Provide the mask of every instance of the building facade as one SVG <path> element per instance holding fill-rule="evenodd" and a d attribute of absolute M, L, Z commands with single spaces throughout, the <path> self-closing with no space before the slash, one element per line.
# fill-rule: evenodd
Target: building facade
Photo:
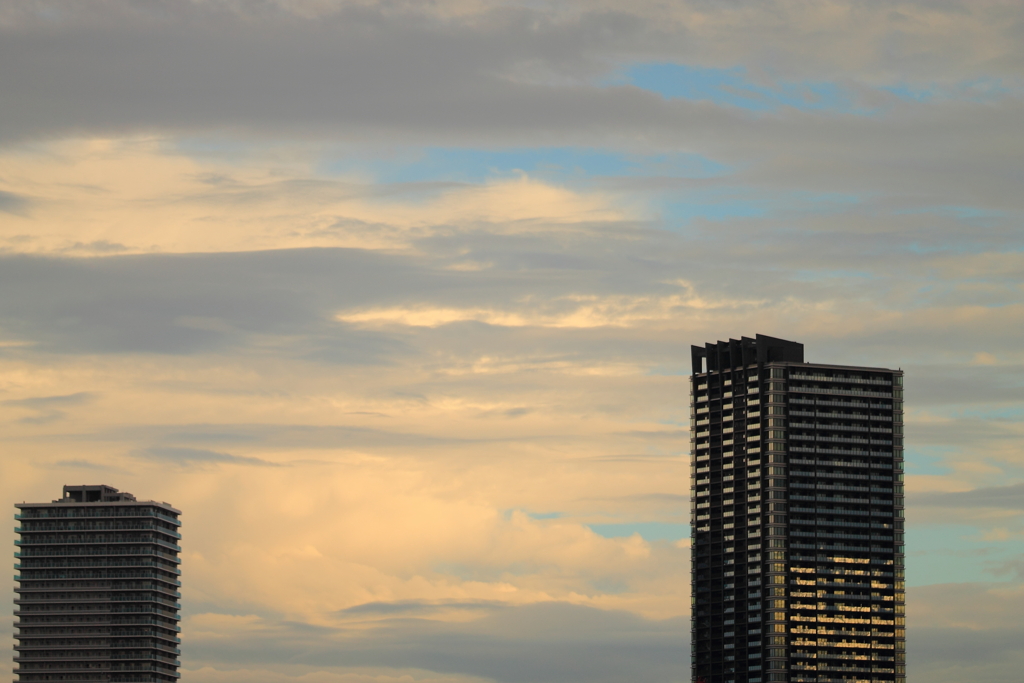
<path fill-rule="evenodd" d="M 136 500 L 132 495 L 104 485 L 63 487 L 63 497 L 50 503 L 18 503 L 17 576 L 15 670 L 20 682 L 51 681 L 75 681 L 162 682 L 178 680 L 180 572 L 178 568 L 180 511 L 166 503 Z"/>
<path fill-rule="evenodd" d="M 903 453 L 903 372 L 893 369 L 804 363 L 802 344 L 759 335 L 692 347 L 691 407 L 692 679 L 704 683 L 761 683 L 769 681 L 828 683 L 906 682 Z"/>

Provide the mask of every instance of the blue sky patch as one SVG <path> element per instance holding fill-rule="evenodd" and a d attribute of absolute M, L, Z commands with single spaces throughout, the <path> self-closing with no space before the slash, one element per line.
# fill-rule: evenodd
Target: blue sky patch
<path fill-rule="evenodd" d="M 996 577 L 991 569 L 1021 556 L 1024 552 L 1024 536 L 1018 540 L 990 541 L 982 539 L 984 531 L 974 526 L 960 525 L 935 525 L 931 526 L 912 526 L 907 533 L 907 580 L 909 586 L 918 586 L 945 583 L 991 581 Z"/>
<path fill-rule="evenodd" d="M 718 222 L 741 219 L 760 219 L 774 214 L 799 215 L 807 214 L 824 215 L 846 213 L 864 201 L 864 197 L 853 193 L 790 191 L 781 190 L 769 191 L 756 190 L 749 187 L 719 185 L 673 193 L 663 192 L 653 202 L 664 219 L 672 223 L 687 225 L 696 219 L 701 219 Z M 865 277 L 874 277 L 874 273 L 865 273 Z"/>
<path fill-rule="evenodd" d="M 953 469 L 945 464 L 956 457 L 956 449 L 948 447 L 916 447 L 907 449 L 905 461 L 905 472 L 909 475 L 932 475 L 945 476 L 953 473 Z M 933 454 L 922 452 L 926 450 Z M 942 454 L 934 454 L 936 451 Z"/>
<path fill-rule="evenodd" d="M 667 99 L 684 99 L 696 101 L 709 101 L 719 105 L 743 109 L 753 112 L 770 112 L 786 107 L 809 111 L 831 111 L 847 113 L 867 114 L 871 111 L 858 106 L 851 94 L 836 84 L 828 82 L 778 82 L 768 85 L 752 81 L 744 67 L 714 68 L 667 63 L 647 63 L 629 66 L 605 81 L 607 85 L 630 84 L 659 94 Z"/>
<path fill-rule="evenodd" d="M 638 522 L 632 523 L 589 524 L 590 528 L 597 534 L 606 538 L 615 538 L 628 537 L 638 532 L 646 541 L 677 541 L 690 536 L 690 528 L 689 524 L 657 522 Z"/>
<path fill-rule="evenodd" d="M 986 103 L 1021 94 L 1021 87 L 1012 87 L 1000 78 L 981 78 L 950 84 L 931 83 L 922 85 L 913 85 L 906 82 L 879 88 L 906 100 L 923 103 L 931 103 L 943 100 L 953 100 L 980 103 Z"/>
<path fill-rule="evenodd" d="M 625 67 L 600 82 L 606 86 L 629 84 L 658 94 L 667 99 L 683 99 L 693 101 L 704 101 L 757 113 L 775 112 L 783 108 L 791 108 L 803 111 L 841 113 L 865 116 L 879 114 L 885 110 L 884 106 L 867 106 L 859 102 L 856 93 L 841 84 L 827 81 L 787 81 L 770 78 L 753 79 L 745 67 L 708 67 L 669 63 L 642 63 Z M 958 101 L 978 103 L 988 103 L 1021 94 L 1022 88 L 1009 85 L 1000 78 L 982 78 L 948 84 L 931 83 L 923 84 L 901 83 L 877 87 L 877 91 L 889 94 L 907 102 L 928 103 L 939 101 Z"/>
<path fill-rule="evenodd" d="M 408 183 L 430 181 L 479 183 L 496 178 L 512 177 L 524 173 L 532 177 L 558 182 L 569 182 L 601 177 L 646 177 L 705 178 L 720 177 L 731 172 L 729 167 L 697 154 L 673 153 L 645 155 L 598 149 L 567 147 L 514 148 L 495 150 L 435 147 L 431 148 L 407 148 L 386 157 L 348 154 L 324 161 L 322 171 L 332 175 L 340 175 L 353 172 L 368 173 L 381 183 Z"/>

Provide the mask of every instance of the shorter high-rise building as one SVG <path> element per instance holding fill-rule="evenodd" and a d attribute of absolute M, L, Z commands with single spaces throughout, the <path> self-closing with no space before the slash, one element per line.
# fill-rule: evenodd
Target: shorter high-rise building
<path fill-rule="evenodd" d="M 17 576 L 15 670 L 20 682 L 50 681 L 103 682 L 165 682 L 178 680 L 180 572 L 178 568 L 180 511 L 165 502 L 137 501 L 134 496 L 106 485 L 64 486 L 62 498 L 48 503 L 21 503 L 18 507 Z"/>

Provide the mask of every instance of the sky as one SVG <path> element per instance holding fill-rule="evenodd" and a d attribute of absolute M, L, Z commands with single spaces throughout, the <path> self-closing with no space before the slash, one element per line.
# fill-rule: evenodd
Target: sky
<path fill-rule="evenodd" d="M 655 683 L 686 681 L 689 672 L 688 345 L 761 334 L 800 341 L 809 361 L 901 368 L 906 372 L 909 674 L 912 683 L 1016 683 L 1024 662 L 1024 6 L 1017 0 L 586 0 L 260 0 L 0 1 L 0 492 L 7 505 L 57 499 L 64 484 L 104 483 L 183 510 L 182 672 L 185 683 Z M 0 638 L 13 643 L 13 617 L 0 617 Z M 0 613 L 13 613 L 13 590 L 6 590 Z M 13 522 L 0 536 L 13 549 Z"/>

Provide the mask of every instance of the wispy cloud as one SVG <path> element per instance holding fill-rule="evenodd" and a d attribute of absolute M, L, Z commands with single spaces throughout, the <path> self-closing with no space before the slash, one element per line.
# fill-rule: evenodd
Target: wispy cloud
<path fill-rule="evenodd" d="M 62 395 L 33 397 L 21 399 L 11 399 L 0 402 L 3 405 L 27 409 L 32 411 L 36 414 L 18 419 L 21 424 L 46 424 L 61 420 L 67 417 L 67 408 L 75 407 L 87 404 L 95 400 L 96 394 L 89 392 L 75 392 L 77 393 Z"/>
<path fill-rule="evenodd" d="M 135 457 L 150 459 L 182 466 L 198 466 L 216 464 L 228 464 L 271 467 L 281 467 L 281 464 L 254 457 L 238 456 L 226 453 L 203 449 L 167 446 L 155 446 L 133 451 Z"/>
<path fill-rule="evenodd" d="M 985 487 L 959 492 L 916 494 L 911 498 L 917 506 L 932 506 L 948 508 L 959 508 L 964 507 L 973 508 L 982 507 L 1002 509 L 1024 510 L 1024 483 L 997 487 Z"/>
<path fill-rule="evenodd" d="M 104 472 L 113 472 L 117 469 L 106 465 L 82 459 L 57 460 L 54 464 L 58 468 L 81 469 L 92 470 Z"/>

